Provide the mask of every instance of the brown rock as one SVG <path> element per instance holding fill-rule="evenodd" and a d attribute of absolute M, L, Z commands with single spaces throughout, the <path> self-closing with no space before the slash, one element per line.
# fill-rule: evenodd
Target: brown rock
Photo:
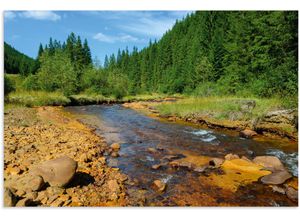
<path fill-rule="evenodd" d="M 284 166 L 278 158 L 274 156 L 258 156 L 253 159 L 253 162 L 266 168 L 266 169 L 270 169 L 271 171 L 280 170 L 285 170 Z"/>
<path fill-rule="evenodd" d="M 231 160 L 236 159 L 240 159 L 238 155 L 230 153 L 231 154 L 227 154 L 225 157 L 225 160 Z"/>
<path fill-rule="evenodd" d="M 153 182 L 155 189 L 156 190 L 160 192 L 163 192 L 166 188 L 166 184 L 164 183 L 160 180 L 156 180 Z"/>
<path fill-rule="evenodd" d="M 209 165 L 215 168 L 218 168 L 223 164 L 224 160 L 225 159 L 217 158 L 213 158 L 209 161 Z"/>
<path fill-rule="evenodd" d="M 108 187 L 111 192 L 119 192 L 120 188 L 120 187 L 117 181 L 115 180 L 109 180 L 107 184 L 108 184 Z"/>
<path fill-rule="evenodd" d="M 119 151 L 120 149 L 120 144 L 116 143 L 114 143 L 110 146 L 113 151 Z"/>
<path fill-rule="evenodd" d="M 16 197 L 9 188 L 5 188 L 4 193 L 4 207 L 11 207 L 15 206 L 15 205 L 17 201 Z"/>
<path fill-rule="evenodd" d="M 203 172 L 209 167 L 207 166 L 200 166 L 202 167 L 197 167 L 193 170 L 196 172 L 202 173 Z"/>
<path fill-rule="evenodd" d="M 165 160 L 172 161 L 170 160 L 178 159 L 178 156 L 176 155 L 167 155 L 165 156 L 161 159 Z"/>
<path fill-rule="evenodd" d="M 272 187 L 273 192 L 277 192 L 283 194 L 285 194 L 285 189 L 281 187 L 274 185 L 270 186 Z"/>
<path fill-rule="evenodd" d="M 258 134 L 254 131 L 249 129 L 244 129 L 246 130 L 241 131 L 239 135 L 241 136 L 239 137 L 248 138 L 252 138 L 252 137 L 257 135 Z"/>
<path fill-rule="evenodd" d="M 43 177 L 43 179 L 47 182 L 52 186 L 61 186 L 61 187 L 66 185 L 70 182 L 74 175 L 76 171 L 77 167 L 77 162 L 70 158 L 66 156 L 64 156 L 59 158 L 44 162 L 43 164 L 37 166 L 36 169 L 32 172 Z"/>
<path fill-rule="evenodd" d="M 152 169 L 156 170 L 160 168 L 161 166 L 161 164 L 156 164 L 152 166 Z"/>
<path fill-rule="evenodd" d="M 281 171 L 276 171 L 269 175 L 262 177 L 261 180 L 264 184 L 273 184 L 275 185 L 282 184 L 287 180 L 292 177 L 286 170 L 279 170 Z"/>
<path fill-rule="evenodd" d="M 117 158 L 115 157 L 119 157 L 119 153 L 114 151 L 111 153 L 111 156 Z"/>
<path fill-rule="evenodd" d="M 286 189 L 286 191 L 285 191 L 288 198 L 292 200 L 293 201 L 298 201 L 298 191 L 293 188 L 294 187 L 287 186 Z"/>
<path fill-rule="evenodd" d="M 44 181 L 42 177 L 38 175 L 28 174 L 22 176 L 13 183 L 10 185 L 19 191 L 21 192 L 22 191 L 28 192 L 33 191 L 38 191 L 43 187 L 44 183 Z"/>
<path fill-rule="evenodd" d="M 19 200 L 16 205 L 16 207 L 21 207 L 32 206 L 33 202 L 32 199 L 28 198 L 24 198 L 24 199 Z"/>
<path fill-rule="evenodd" d="M 148 152 L 152 153 L 156 153 L 158 151 L 154 148 L 148 148 L 148 150 L 147 148 Z"/>
<path fill-rule="evenodd" d="M 185 168 L 191 170 L 194 168 L 194 164 L 190 163 L 192 162 L 181 161 L 183 162 L 173 161 L 169 163 L 170 166 L 174 168 Z"/>

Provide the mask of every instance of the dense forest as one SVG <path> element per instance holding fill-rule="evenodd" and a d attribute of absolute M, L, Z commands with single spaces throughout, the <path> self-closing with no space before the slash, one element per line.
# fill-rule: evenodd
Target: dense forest
<path fill-rule="evenodd" d="M 161 93 L 185 93 L 199 96 L 220 95 L 230 95 L 267 97 L 276 96 L 285 97 L 296 96 L 298 91 L 298 12 L 294 11 L 257 12 L 251 11 L 232 12 L 228 11 L 199 11 L 186 16 L 182 21 L 177 21 L 171 30 L 167 31 L 159 41 L 149 42 L 148 46 L 141 50 L 135 48 L 130 52 L 126 49 L 105 58 L 103 66 L 97 65 L 97 62 L 92 62 L 90 49 L 87 40 L 81 43 L 81 38 L 72 33 L 68 36 L 66 42 L 61 43 L 50 38 L 49 44 L 44 46 L 40 45 L 37 63 L 38 69 L 36 75 L 34 69 L 29 68 L 27 72 L 34 74 L 28 76 L 24 82 L 24 88 L 31 90 L 61 91 L 68 95 L 82 92 L 112 95 L 118 98 L 127 95 L 156 92 Z M 5 56 L 5 64 L 6 72 L 10 72 L 8 63 L 12 63 L 12 58 Z"/>
<path fill-rule="evenodd" d="M 20 52 L 15 49 L 8 44 L 4 42 L 4 72 L 14 74 L 18 74 L 27 75 L 30 73 L 34 73 L 37 71 L 38 67 L 37 61 Z"/>

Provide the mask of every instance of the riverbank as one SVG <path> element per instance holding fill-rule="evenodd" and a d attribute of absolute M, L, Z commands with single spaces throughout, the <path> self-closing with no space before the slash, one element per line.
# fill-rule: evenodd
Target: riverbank
<path fill-rule="evenodd" d="M 126 175 L 122 174 L 119 169 L 109 167 L 106 163 L 106 155 L 110 153 L 110 148 L 106 143 L 104 139 L 93 133 L 93 130 L 80 123 L 70 115 L 63 113 L 59 107 L 50 107 L 28 108 L 14 106 L 14 108 L 6 108 L 4 116 L 5 125 L 4 130 L 4 184 L 5 188 L 4 199 L 7 206 L 114 206 L 126 206 L 131 205 L 132 200 L 136 206 L 139 203 L 133 199 L 129 200 L 125 188 L 125 184 L 130 184 L 131 182 Z M 77 162 L 77 170 L 72 180 L 64 187 L 53 186 L 45 181 L 40 182 L 38 178 L 30 176 L 34 169 L 42 164 L 46 161 L 62 157 L 66 156 Z"/>
<path fill-rule="evenodd" d="M 247 99 L 224 97 L 210 97 L 206 98 L 185 98 L 181 99 L 171 98 L 167 98 L 157 101 L 145 101 L 126 103 L 123 106 L 135 109 L 144 110 L 150 115 L 172 121 L 182 121 L 199 125 L 213 129 L 220 129 L 231 130 L 239 132 L 246 130 L 254 131 L 254 135 L 258 136 L 261 135 L 269 137 L 273 137 L 286 138 L 290 140 L 297 141 L 298 139 L 298 113 L 297 109 L 285 109 L 279 101 L 275 99 L 269 99 L 265 100 L 259 99 Z"/>

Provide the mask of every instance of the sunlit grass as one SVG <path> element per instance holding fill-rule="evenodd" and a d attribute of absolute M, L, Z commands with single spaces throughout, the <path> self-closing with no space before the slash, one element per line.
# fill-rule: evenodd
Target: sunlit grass
<path fill-rule="evenodd" d="M 9 98 L 8 99 L 10 104 L 28 106 L 26 107 L 41 106 L 54 106 L 65 105 L 69 103 L 70 99 L 64 96 L 62 93 L 58 92 L 54 92 L 34 91 L 17 91 L 9 94 Z"/>
<path fill-rule="evenodd" d="M 178 101 L 174 103 L 166 103 L 158 104 L 156 107 L 162 115 L 174 115 L 182 117 L 185 117 L 192 114 L 199 114 L 204 115 L 211 116 L 218 119 L 230 119 L 234 113 L 236 115 L 236 119 L 247 120 L 253 118 L 257 118 L 262 116 L 269 111 L 283 108 L 282 102 L 278 99 L 267 99 L 249 98 L 227 97 L 202 97 L 200 98 L 186 98 Z M 242 111 L 243 100 L 253 100 L 256 104 L 255 108 L 251 111 Z"/>

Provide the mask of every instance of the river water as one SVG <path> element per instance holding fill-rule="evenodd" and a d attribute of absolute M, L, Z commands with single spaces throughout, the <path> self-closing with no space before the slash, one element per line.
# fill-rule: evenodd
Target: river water
<path fill-rule="evenodd" d="M 217 157 L 223 157 L 229 153 L 233 153 L 250 158 L 260 155 L 274 155 L 279 157 L 293 175 L 298 177 L 298 158 L 297 143 L 275 139 L 252 140 L 240 138 L 234 133 L 204 129 L 198 126 L 189 124 L 170 122 L 150 117 L 140 112 L 117 105 L 90 105 L 88 106 L 78 106 L 66 107 L 65 110 L 72 113 L 81 121 L 96 129 L 96 133 L 105 138 L 108 144 L 117 143 L 121 143 L 120 157 L 116 158 L 109 158 L 107 163 L 111 166 L 120 168 L 123 172 L 138 182 L 138 186 L 134 190 L 143 191 L 147 197 L 146 205 L 173 206 L 181 205 L 204 206 L 227 205 L 240 206 L 286 206 L 295 205 L 284 196 L 277 193 L 272 192 L 270 188 L 258 183 L 251 184 L 251 186 L 240 187 L 236 192 L 220 191 L 220 188 L 212 186 L 199 182 L 199 175 L 204 175 L 186 170 L 174 170 L 167 166 L 163 166 L 157 170 L 150 169 L 153 165 L 158 164 L 164 161 L 164 156 L 168 154 L 176 155 L 180 158 L 186 155 Z M 157 178 L 167 184 L 167 190 L 163 193 L 157 193 L 153 188 L 152 184 Z M 154 153 L 149 151 L 149 148 L 156 148 L 163 149 Z"/>

